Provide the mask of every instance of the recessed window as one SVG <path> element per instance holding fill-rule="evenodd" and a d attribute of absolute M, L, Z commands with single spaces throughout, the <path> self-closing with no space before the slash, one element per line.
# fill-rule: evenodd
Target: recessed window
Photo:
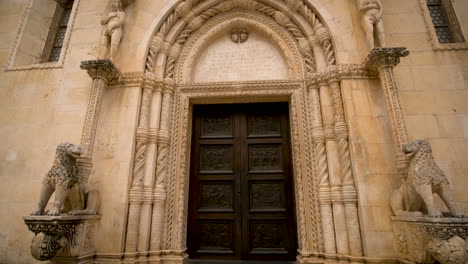
<path fill-rule="evenodd" d="M 21 20 L 16 37 L 15 43 L 11 48 L 6 70 L 18 70 L 41 69 L 59 68 L 63 67 L 65 57 L 70 39 L 73 23 L 80 0 L 29 0 Z"/>
<path fill-rule="evenodd" d="M 453 8 L 450 0 L 427 0 L 427 5 L 435 30 L 439 43 L 452 43 L 463 42 L 465 41 L 458 22 L 455 12 Z"/>
<path fill-rule="evenodd" d="M 67 2 L 63 5 L 57 5 L 56 11 L 54 17 L 48 36 L 46 44 L 44 48 L 42 59 L 43 62 L 51 62 L 59 60 L 63 45 L 68 24 L 72 10 L 73 4 L 72 0 Z"/>

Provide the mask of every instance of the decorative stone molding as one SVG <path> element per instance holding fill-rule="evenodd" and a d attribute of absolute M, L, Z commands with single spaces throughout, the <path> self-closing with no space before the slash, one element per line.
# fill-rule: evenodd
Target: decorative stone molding
<path fill-rule="evenodd" d="M 64 263 L 91 263 L 95 247 L 94 245 L 98 223 L 100 216 L 96 215 L 78 216 L 70 216 L 64 215 L 62 216 L 25 216 L 23 218 L 29 230 L 35 234 L 31 244 L 31 253 L 35 259 L 42 261 L 52 259 Z"/>
<path fill-rule="evenodd" d="M 395 239 L 395 243 L 398 256 L 400 259 L 417 263 L 432 264 L 436 260 L 443 264 L 465 263 L 468 259 L 468 253 L 467 251 L 468 245 L 465 241 L 468 237 L 468 218 L 440 218 L 418 217 L 396 217 L 392 217 Z"/>

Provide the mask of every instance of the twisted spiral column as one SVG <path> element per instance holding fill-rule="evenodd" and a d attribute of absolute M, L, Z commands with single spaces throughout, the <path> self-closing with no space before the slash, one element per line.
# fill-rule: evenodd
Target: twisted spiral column
<path fill-rule="evenodd" d="M 139 119 L 139 124 L 136 133 L 136 144 L 133 177 L 129 193 L 129 208 L 127 226 L 127 231 L 125 243 L 125 261 L 130 263 L 137 258 L 137 249 L 139 237 L 141 211 L 143 202 L 145 202 L 145 198 L 148 194 L 144 187 L 145 167 L 146 156 L 148 147 L 149 137 L 149 118 L 154 86 L 154 75 L 150 73 L 145 73 L 144 79 L 142 83 L 142 90 L 141 109 Z"/>
<path fill-rule="evenodd" d="M 326 254 L 336 254 L 336 246 L 331 199 L 331 193 L 328 169 L 327 158 L 322 119 L 321 115 L 320 98 L 316 78 L 313 77 L 309 85 L 309 97 L 312 113 L 311 123 L 312 127 L 312 138 L 314 149 L 313 148 L 316 162 L 316 170 L 318 173 L 318 196 L 323 236 L 323 248 Z"/>
<path fill-rule="evenodd" d="M 166 182 L 169 170 L 169 150 L 171 135 L 170 137 L 171 117 L 174 86 L 174 82 L 168 78 L 165 82 L 162 103 L 160 128 L 158 136 L 158 153 L 156 165 L 156 179 L 153 192 L 153 206 L 151 230 L 150 249 L 151 252 L 156 252 L 161 250 L 162 236 L 164 224 L 163 223 L 165 208 L 165 203 L 167 195 L 166 192 Z M 156 263 L 159 261 L 155 258 L 150 258 L 150 263 Z"/>
<path fill-rule="evenodd" d="M 334 127 L 335 136 L 338 143 L 338 149 L 342 174 L 342 190 L 341 188 L 342 197 L 345 208 L 346 222 L 349 241 L 350 254 L 354 256 L 362 256 L 363 253 L 359 222 L 357 206 L 357 194 L 353 177 L 349 149 L 347 125 L 346 125 L 345 120 L 340 87 L 338 77 L 338 72 L 337 68 L 333 66 L 328 68 L 328 79 L 332 94 L 334 109 L 335 110 Z"/>

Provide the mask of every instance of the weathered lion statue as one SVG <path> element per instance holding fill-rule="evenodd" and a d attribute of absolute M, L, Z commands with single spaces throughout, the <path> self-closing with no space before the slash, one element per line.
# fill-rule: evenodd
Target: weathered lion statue
<path fill-rule="evenodd" d="M 100 203 L 100 198 L 98 190 L 89 189 L 86 184 L 80 181 L 76 164 L 76 160 L 83 152 L 79 146 L 66 142 L 58 145 L 56 152 L 56 156 L 52 167 L 46 175 L 43 181 L 37 209 L 30 215 L 42 215 L 46 214 L 50 216 L 56 216 L 61 215 L 62 211 L 72 215 L 91 215 L 96 214 Z M 50 198 L 55 190 L 55 199 L 51 210 L 45 212 L 45 208 Z"/>
<path fill-rule="evenodd" d="M 433 198 L 433 193 L 437 193 L 447 206 L 450 212 L 453 217 L 464 217 L 463 213 L 459 210 L 453 200 L 447 177 L 442 170 L 438 167 L 433 158 L 430 144 L 424 140 L 415 140 L 404 145 L 402 149 L 409 159 L 409 164 L 407 170 L 407 176 L 403 181 L 401 187 L 393 192 L 391 199 L 391 206 L 395 215 L 400 216 L 422 216 L 424 213 L 431 217 L 442 217 L 442 213 L 435 208 Z"/>

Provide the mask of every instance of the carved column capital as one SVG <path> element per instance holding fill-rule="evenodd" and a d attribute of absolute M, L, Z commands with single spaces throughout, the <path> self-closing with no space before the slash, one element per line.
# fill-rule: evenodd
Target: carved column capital
<path fill-rule="evenodd" d="M 329 83 L 334 82 L 339 82 L 340 80 L 340 72 L 337 66 L 335 65 L 333 65 L 328 67 L 325 73 L 325 77 Z"/>
<path fill-rule="evenodd" d="M 405 57 L 409 55 L 409 51 L 407 51 L 405 47 L 386 47 L 384 48 L 375 48 L 371 51 L 366 60 L 365 63 L 368 67 L 375 68 L 379 69 L 385 67 L 395 67 L 400 61 L 400 57 Z"/>
<path fill-rule="evenodd" d="M 306 79 L 306 84 L 308 89 L 319 89 L 319 81 L 321 74 L 317 73 L 312 73 L 308 75 Z"/>
<path fill-rule="evenodd" d="M 164 81 L 164 87 L 163 91 L 164 93 L 168 93 L 173 94 L 173 93 L 175 89 L 176 84 L 174 80 L 169 78 L 166 78 Z"/>
<path fill-rule="evenodd" d="M 111 60 L 107 59 L 97 59 L 99 60 L 94 60 L 82 61 L 80 67 L 81 69 L 86 70 L 92 79 L 101 79 L 107 82 L 107 84 L 115 83 L 120 79 L 121 75 L 120 71 L 117 68 L 112 62 Z"/>
<path fill-rule="evenodd" d="M 154 90 L 157 89 L 157 80 L 154 74 L 149 72 L 145 72 L 142 79 L 141 86 L 144 89 Z"/>

